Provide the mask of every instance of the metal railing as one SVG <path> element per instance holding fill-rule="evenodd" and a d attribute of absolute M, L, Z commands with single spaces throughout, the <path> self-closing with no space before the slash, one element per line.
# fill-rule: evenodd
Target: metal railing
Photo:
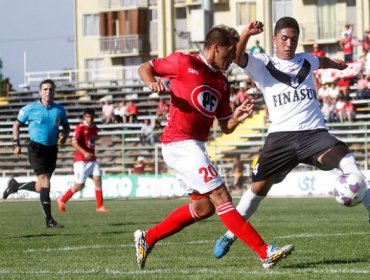
<path fill-rule="evenodd" d="M 140 53 L 149 51 L 149 43 L 147 35 L 143 35 L 133 34 L 135 35 L 114 36 L 104 37 L 100 37 L 100 50 L 102 53 L 115 54 L 126 54 L 137 55 Z"/>

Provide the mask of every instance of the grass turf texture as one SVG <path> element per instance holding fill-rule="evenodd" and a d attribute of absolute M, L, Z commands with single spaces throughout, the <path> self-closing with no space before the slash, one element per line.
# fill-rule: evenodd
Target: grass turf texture
<path fill-rule="evenodd" d="M 234 243 L 228 255 L 219 260 L 214 259 L 212 252 L 215 240 L 226 230 L 216 216 L 190 226 L 179 233 L 158 243 L 148 257 L 145 269 L 141 270 L 137 267 L 133 243 L 133 232 L 138 228 L 147 228 L 160 221 L 177 206 L 189 203 L 186 199 L 159 200 L 122 200 L 106 201 L 105 205 L 110 209 L 110 213 L 95 213 L 95 201 L 72 201 L 67 204 L 67 213 L 58 214 L 55 201 L 52 206 L 55 220 L 65 225 L 65 229 L 46 229 L 38 201 L 19 202 L 5 201 L 0 203 L 0 279 L 122 279 L 291 279 L 370 279 L 370 227 L 368 223 L 366 210 L 361 206 L 348 209 L 338 204 L 332 199 L 321 199 L 266 199 L 251 221 L 267 242 L 275 240 L 279 246 L 291 243 L 295 244 L 296 248 L 292 255 L 280 262 L 273 270 L 267 271 L 263 269 L 257 256 L 239 240 Z"/>

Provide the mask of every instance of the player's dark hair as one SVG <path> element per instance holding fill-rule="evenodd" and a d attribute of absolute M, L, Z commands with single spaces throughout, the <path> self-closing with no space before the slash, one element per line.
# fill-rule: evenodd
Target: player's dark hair
<path fill-rule="evenodd" d="M 83 115 L 87 114 L 90 115 L 95 115 L 95 113 L 94 109 L 90 108 L 85 108 L 83 112 Z"/>
<path fill-rule="evenodd" d="M 50 79 L 46 79 L 42 81 L 41 81 L 39 85 L 39 89 L 41 89 L 42 85 L 45 84 L 51 84 L 55 90 L 56 87 L 54 81 Z"/>
<path fill-rule="evenodd" d="M 213 45 L 217 43 L 221 46 L 230 46 L 234 44 L 237 44 L 240 38 L 239 34 L 238 33 L 234 28 L 223 25 L 220 25 L 213 27 L 207 34 L 205 39 L 204 48 L 207 49 L 211 47 Z"/>
<path fill-rule="evenodd" d="M 282 17 L 276 22 L 274 30 L 274 36 L 276 36 L 282 29 L 287 28 L 291 28 L 295 29 L 298 33 L 299 36 L 300 30 L 299 25 L 295 18 L 289 17 Z"/>

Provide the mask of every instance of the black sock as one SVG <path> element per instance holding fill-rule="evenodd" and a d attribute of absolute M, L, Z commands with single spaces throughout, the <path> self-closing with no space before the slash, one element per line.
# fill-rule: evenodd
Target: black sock
<path fill-rule="evenodd" d="M 32 181 L 28 182 L 19 182 L 18 185 L 18 190 L 27 190 L 31 191 L 36 192 L 35 186 L 36 182 L 35 181 Z"/>
<path fill-rule="evenodd" d="M 50 189 L 48 188 L 41 188 L 40 195 L 40 199 L 42 207 L 45 217 L 47 221 L 51 219 L 52 219 L 51 212 L 51 206 L 50 193 Z"/>

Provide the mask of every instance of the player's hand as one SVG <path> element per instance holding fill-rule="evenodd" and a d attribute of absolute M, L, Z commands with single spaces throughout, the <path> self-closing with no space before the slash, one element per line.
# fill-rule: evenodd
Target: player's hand
<path fill-rule="evenodd" d="M 93 154 L 88 152 L 85 152 L 83 153 L 85 160 L 90 160 L 93 156 Z"/>
<path fill-rule="evenodd" d="M 15 148 L 14 146 L 13 154 L 19 158 L 21 157 L 21 147 L 20 146 L 16 146 Z"/>
<path fill-rule="evenodd" d="M 254 100 L 251 98 L 247 98 L 245 101 L 236 108 L 233 114 L 233 117 L 236 122 L 240 123 L 242 122 L 253 113 L 254 104 Z"/>
<path fill-rule="evenodd" d="M 259 34 L 263 32 L 263 28 L 264 26 L 262 22 L 258 21 L 252 21 L 247 25 L 243 31 L 245 34 L 250 36 Z"/>
<path fill-rule="evenodd" d="M 62 132 L 60 132 L 58 138 L 58 143 L 59 145 L 63 145 L 65 144 L 67 139 L 66 135 Z"/>
<path fill-rule="evenodd" d="M 167 90 L 163 82 L 161 81 L 163 80 L 157 80 L 159 81 L 149 83 L 148 86 L 149 89 L 154 92 L 163 92 L 167 91 Z"/>

